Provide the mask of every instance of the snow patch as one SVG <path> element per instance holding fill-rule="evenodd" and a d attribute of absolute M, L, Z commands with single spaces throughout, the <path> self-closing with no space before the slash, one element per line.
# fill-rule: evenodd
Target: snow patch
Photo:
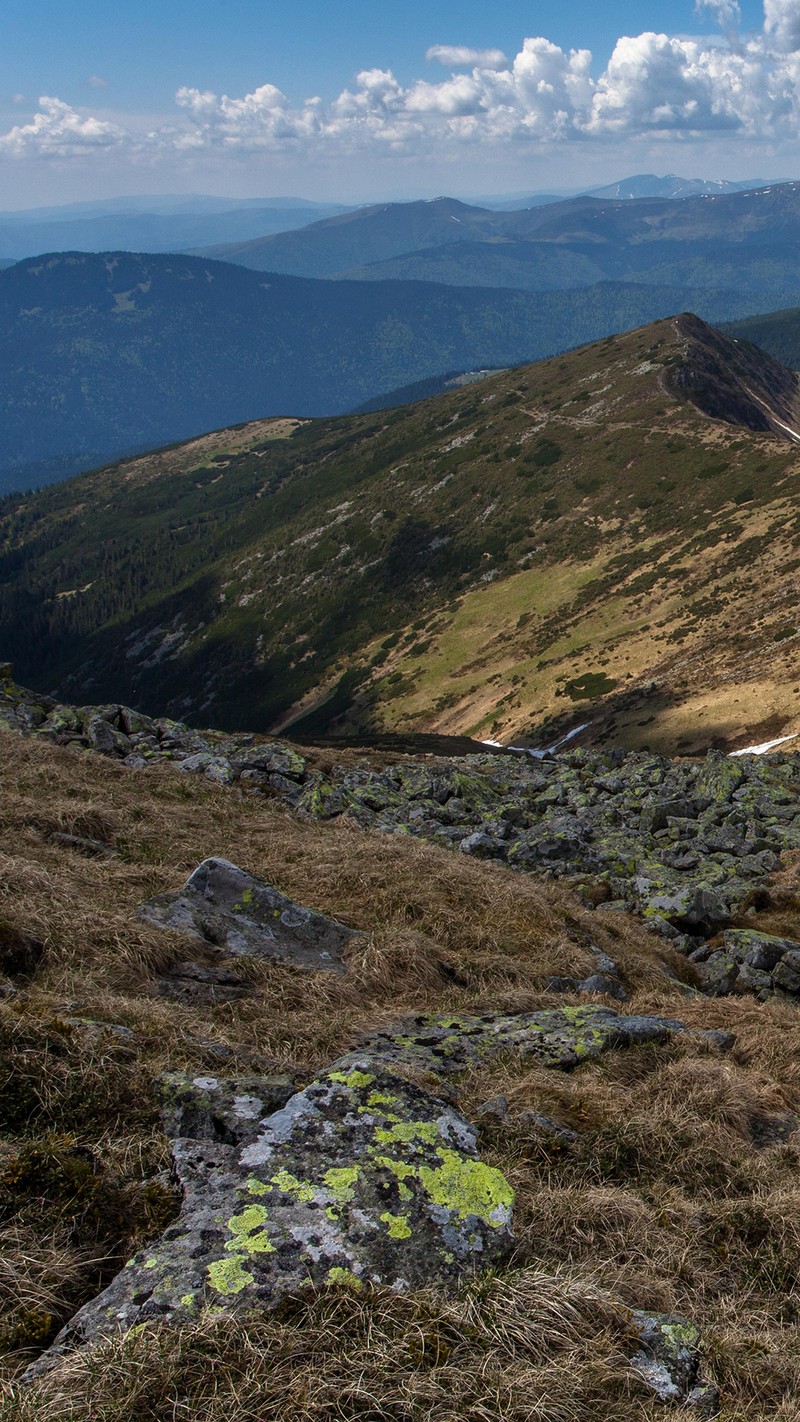
<path fill-rule="evenodd" d="M 761 744 L 751 746 L 732 752 L 730 756 L 759 755 L 766 754 L 775 748 L 781 745 L 798 738 L 799 733 L 793 733 L 793 734 L 775 739 Z"/>

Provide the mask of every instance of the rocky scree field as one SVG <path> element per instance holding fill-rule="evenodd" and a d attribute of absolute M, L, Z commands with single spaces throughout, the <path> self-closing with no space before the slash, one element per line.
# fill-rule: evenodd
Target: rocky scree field
<path fill-rule="evenodd" d="M 197 731 L 117 705 L 75 707 L 19 689 L 5 669 L 0 710 L 3 841 L 0 1206 L 4 1422 L 38 1419 L 296 1419 L 521 1419 L 795 1418 L 800 1404 L 800 1321 L 798 1317 L 798 993 L 792 977 L 800 932 L 795 840 L 797 762 L 793 756 L 673 762 L 640 754 L 575 752 L 539 761 L 504 754 L 459 758 L 306 749 L 248 735 Z"/>
<path fill-rule="evenodd" d="M 183 720 L 300 736 L 435 733 L 544 746 L 581 725 L 579 744 L 694 753 L 745 746 L 793 731 L 798 710 L 793 599 L 797 578 L 797 377 L 755 349 L 686 315 L 399 410 L 328 421 L 263 421 L 217 433 L 0 504 L 0 635 L 22 681 L 75 702 L 121 700 Z"/>

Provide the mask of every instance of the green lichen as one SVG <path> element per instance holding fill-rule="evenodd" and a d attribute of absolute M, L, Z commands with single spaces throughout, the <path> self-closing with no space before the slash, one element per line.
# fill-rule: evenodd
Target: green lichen
<path fill-rule="evenodd" d="M 402 1182 L 410 1176 L 415 1176 L 416 1172 L 415 1167 L 403 1161 L 396 1161 L 387 1156 L 379 1155 L 374 1155 L 373 1160 L 376 1166 L 390 1171 Z"/>
<path fill-rule="evenodd" d="M 377 1107 L 385 1105 L 394 1105 L 399 1099 L 395 1094 L 377 1091 L 371 1093 L 367 1100 L 367 1107 Z"/>
<path fill-rule="evenodd" d="M 326 1279 L 327 1285 L 337 1285 L 347 1287 L 357 1292 L 363 1291 L 364 1285 L 362 1280 L 348 1269 L 337 1267 L 333 1267 L 328 1272 Z"/>
<path fill-rule="evenodd" d="M 284 1193 L 291 1194 L 301 1203 L 309 1203 L 315 1198 L 316 1188 L 310 1181 L 302 1181 L 285 1169 L 282 1169 L 270 1178 L 273 1186 Z"/>
<path fill-rule="evenodd" d="M 476 1217 L 497 1230 L 506 1224 L 514 1198 L 513 1190 L 501 1172 L 476 1160 L 468 1159 L 450 1149 L 440 1149 L 437 1153 L 441 1161 L 439 1167 L 421 1166 L 417 1172 L 420 1181 L 433 1203 L 442 1206 L 462 1219 Z"/>
<path fill-rule="evenodd" d="M 272 1193 L 272 1187 L 254 1176 L 250 1176 L 246 1183 L 246 1188 L 251 1195 L 262 1197 L 265 1195 Z"/>
<path fill-rule="evenodd" d="M 401 1215 L 396 1215 L 389 1212 L 383 1212 L 380 1217 L 381 1221 L 386 1224 L 388 1233 L 390 1237 L 396 1240 L 402 1240 L 412 1237 L 412 1229 L 406 1217 Z"/>
<path fill-rule="evenodd" d="M 255 1282 L 254 1276 L 244 1269 L 242 1257 L 238 1255 L 232 1258 L 216 1261 L 208 1267 L 208 1277 L 210 1285 L 217 1293 L 227 1296 L 231 1296 L 239 1294 L 249 1285 Z"/>
<path fill-rule="evenodd" d="M 328 1170 L 323 1177 L 324 1183 L 336 1202 L 342 1204 L 350 1202 L 353 1198 L 361 1167 L 357 1166 L 347 1167 L 335 1167 Z"/>
<path fill-rule="evenodd" d="M 329 1080 L 355 1090 L 367 1087 L 375 1080 L 374 1074 L 364 1072 L 356 1069 L 348 1073 L 334 1072 L 329 1073 Z"/>
<path fill-rule="evenodd" d="M 421 1142 L 434 1145 L 439 1138 L 438 1130 L 435 1122 L 417 1121 L 401 1121 L 387 1127 L 377 1127 L 374 1133 L 375 1140 L 382 1144 L 412 1144 L 416 1142 Z"/>
<path fill-rule="evenodd" d="M 144 1263 L 142 1267 L 148 1270 L 155 1269 L 158 1265 L 159 1260 L 155 1257 L 149 1257 Z"/>
<path fill-rule="evenodd" d="M 264 1206 L 252 1204 L 246 1207 L 240 1215 L 234 1216 L 228 1221 L 228 1227 L 233 1237 L 226 1245 L 226 1249 L 249 1255 L 266 1254 L 275 1252 L 275 1248 L 264 1228 L 268 1220 L 268 1212 Z"/>

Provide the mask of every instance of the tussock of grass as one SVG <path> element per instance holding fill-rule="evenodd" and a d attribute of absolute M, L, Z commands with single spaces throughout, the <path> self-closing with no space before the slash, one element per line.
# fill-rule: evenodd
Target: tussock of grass
<path fill-rule="evenodd" d="M 549 884 L 401 836 L 368 835 L 342 822 L 303 825 L 278 805 L 161 770 L 134 773 L 102 759 L 8 736 L 0 766 L 0 821 L 5 849 L 0 914 L 6 940 L 29 934 L 44 950 L 37 967 L 16 979 L 17 995 L 0 1002 L 0 1332 L 1 1422 L 249 1421 L 350 1422 L 653 1422 L 665 1414 L 629 1367 L 628 1309 L 647 1308 L 684 1313 L 703 1327 L 708 1367 L 720 1384 L 726 1422 L 795 1422 L 800 1412 L 800 1138 L 757 1147 L 759 1122 L 800 1108 L 800 1012 L 789 1004 L 698 997 L 664 970 L 664 961 L 691 984 L 691 967 L 625 914 L 592 914 L 565 884 Z M 78 1354 L 32 1389 L 21 1391 L 13 1378 L 79 1304 L 96 1292 L 138 1243 L 158 1235 L 177 1205 L 162 1174 L 169 1158 L 157 1115 L 155 1079 L 164 1068 L 249 1072 L 253 1058 L 307 1080 L 366 1032 L 413 1011 L 529 1011 L 563 1002 L 545 988 L 550 975 L 584 976 L 593 969 L 591 943 L 615 957 L 633 990 L 625 1010 L 678 1016 L 695 1028 L 733 1031 L 738 1045 L 723 1058 L 698 1037 L 617 1052 L 566 1075 L 508 1058 L 468 1070 L 458 1088 L 463 1109 L 482 1124 L 482 1155 L 507 1173 L 516 1191 L 516 1254 L 507 1273 L 467 1283 L 457 1297 L 372 1291 L 303 1296 L 269 1317 L 244 1321 L 207 1317 L 182 1330 L 155 1329 Z M 161 998 L 155 980 L 174 962 L 203 955 L 197 942 L 153 930 L 134 917 L 140 899 L 173 889 L 209 853 L 228 856 L 295 898 L 365 931 L 349 946 L 349 974 L 307 974 L 281 965 L 235 961 L 253 996 L 213 1007 Z M 53 836 L 78 831 L 112 849 L 111 857 L 89 858 Z M 788 873 L 775 901 L 783 931 L 799 935 Z M 479 1105 L 502 1092 L 508 1101 L 508 1121 L 478 1117 Z M 525 1113 L 536 1112 L 577 1133 L 575 1140 L 541 1129 Z M 91 1023 L 125 1026 L 126 1036 Z"/>

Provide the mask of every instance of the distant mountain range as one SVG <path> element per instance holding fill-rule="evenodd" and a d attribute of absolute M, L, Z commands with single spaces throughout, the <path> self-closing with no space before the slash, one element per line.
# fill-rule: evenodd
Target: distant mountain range
<path fill-rule="evenodd" d="M 55 250 L 176 252 L 223 242 L 239 242 L 297 228 L 311 222 L 350 210 L 338 204 L 317 204 L 298 199 L 231 200 L 199 197 L 127 198 L 13 212 L 0 213 L 0 252 L 4 257 L 18 260 Z"/>
<path fill-rule="evenodd" d="M 753 743 L 797 729 L 797 618 L 790 594 L 796 575 L 799 404 L 798 377 L 753 348 L 684 315 L 394 411 L 309 422 L 269 421 L 223 430 L 24 497 L 8 497 L 0 507 L 0 643 L 23 681 L 68 700 L 132 703 L 204 725 L 293 730 L 296 735 L 431 732 L 547 744 L 589 722 L 592 741 L 690 753 L 750 733 Z"/>
<path fill-rule="evenodd" d="M 795 249 L 800 235 L 800 184 L 792 183 L 755 190 L 688 197 L 680 201 L 669 198 L 606 199 L 582 197 L 527 209 L 503 212 L 466 205 L 448 197 L 426 202 L 373 206 L 314 223 L 301 229 L 240 244 L 218 244 L 208 255 L 261 270 L 324 278 L 407 279 L 516 286 L 532 290 L 564 289 L 601 280 L 643 281 L 661 285 L 670 280 L 686 281 L 685 271 L 692 263 L 700 275 L 697 285 L 726 285 L 716 273 L 720 261 L 732 264 L 737 288 L 744 284 L 763 291 L 765 280 L 778 292 L 796 285 L 798 265 Z M 741 260 L 754 268 L 754 276 L 740 269 Z"/>
<path fill-rule="evenodd" d="M 347 212 L 250 243 L 215 247 L 228 261 L 183 255 L 54 253 L 0 270 L 0 491 L 54 481 L 111 458 L 225 425 L 272 415 L 322 416 L 414 398 L 451 372 L 518 365 L 690 308 L 716 325 L 800 305 L 800 183 L 685 198 L 574 199 L 522 211 L 496 212 L 451 200 L 384 205 Z M 80 210 L 69 221 L 117 222 L 118 212 Z M 797 344 L 786 340 L 774 349 L 789 365 L 800 361 Z M 218 212 L 211 203 L 210 218 L 236 218 L 239 210 Z M 297 210 L 284 205 L 273 210 L 284 218 Z"/>
<path fill-rule="evenodd" d="M 737 292 L 611 282 L 542 294 L 516 290 L 393 281 L 333 282 L 264 274 L 240 266 L 186 256 L 72 253 L 33 258 L 0 272 L 0 410 L 2 414 L 1 490 L 54 481 L 120 454 L 187 437 L 202 430 L 271 415 L 323 415 L 344 412 L 410 384 L 460 370 L 517 365 L 691 307 L 714 321 L 731 320 L 751 312 L 751 301 Z"/>
<path fill-rule="evenodd" d="M 313 222 L 366 208 L 364 204 L 320 203 L 294 197 L 232 199 L 201 195 L 139 195 L 0 213 L 0 252 L 4 258 L 16 260 L 57 250 L 100 251 L 197 252 L 219 244 L 234 245 L 298 229 Z M 736 183 L 639 174 L 590 193 L 601 198 L 632 199 L 650 197 L 674 199 L 698 193 L 731 192 L 764 185 L 758 180 Z M 491 198 L 468 205 L 499 211 L 528 209 L 563 201 L 565 194 L 539 193 L 515 198 Z"/>
<path fill-rule="evenodd" d="M 662 177 L 652 174 L 640 174 L 609 185 L 587 189 L 587 195 L 605 199 L 624 199 L 657 198 L 677 200 L 692 196 L 728 194 L 762 188 L 769 185 L 763 178 L 740 181 L 696 179 L 688 179 L 672 174 Z"/>

